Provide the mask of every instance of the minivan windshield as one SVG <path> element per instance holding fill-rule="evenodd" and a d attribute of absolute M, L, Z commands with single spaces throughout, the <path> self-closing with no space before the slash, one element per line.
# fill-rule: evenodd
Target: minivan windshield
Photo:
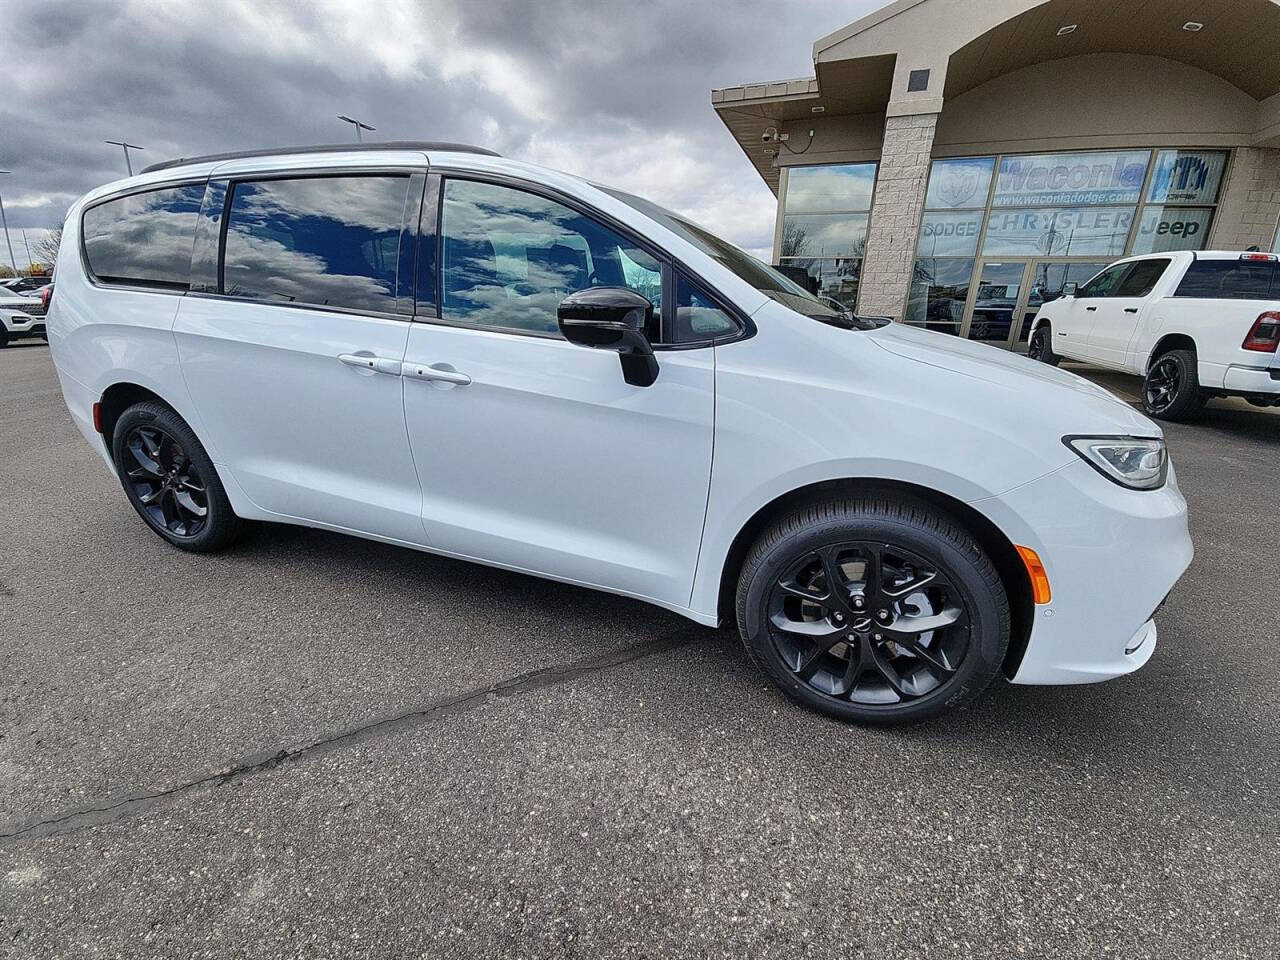
<path fill-rule="evenodd" d="M 839 309 L 819 298 L 771 267 L 685 218 L 642 198 L 603 186 L 599 188 L 654 220 L 692 244 L 717 261 L 755 289 L 788 308 L 819 321 L 848 329 L 870 330 L 884 325 L 884 321 L 857 317 L 849 310 Z"/>

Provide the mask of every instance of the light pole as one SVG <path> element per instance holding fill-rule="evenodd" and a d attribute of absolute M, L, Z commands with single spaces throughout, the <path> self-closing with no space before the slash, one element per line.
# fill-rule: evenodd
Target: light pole
<path fill-rule="evenodd" d="M 130 148 L 139 150 L 146 149 L 143 147 L 123 141 L 105 140 L 104 143 L 111 145 L 118 145 L 122 147 L 126 162 L 126 167 L 129 175 L 133 176 L 129 152 Z"/>
<path fill-rule="evenodd" d="M 14 275 L 18 277 L 18 270 L 9 233 L 7 226 L 7 221 L 5 217 L 2 198 L 0 198 L 0 225 L 3 229 Z M 0 170 L 0 174 L 10 174 L 12 171 L 4 170 Z"/>
<path fill-rule="evenodd" d="M 337 119 L 352 124 L 355 128 L 357 143 L 362 142 L 362 130 L 375 131 L 375 128 L 357 119 L 344 115 L 339 115 Z"/>

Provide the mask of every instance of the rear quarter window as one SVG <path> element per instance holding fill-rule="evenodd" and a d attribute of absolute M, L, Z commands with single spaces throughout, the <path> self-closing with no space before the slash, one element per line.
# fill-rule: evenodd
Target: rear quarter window
<path fill-rule="evenodd" d="M 83 214 L 82 227 L 84 251 L 89 268 L 98 282 L 184 290 L 188 288 L 195 227 L 205 189 L 204 182 L 132 194 L 92 206 Z"/>
<path fill-rule="evenodd" d="M 1280 292 L 1276 282 L 1277 264 L 1269 262 L 1234 260 L 1198 260 L 1191 265 L 1173 296 L 1182 298 L 1257 300 L 1269 300 L 1275 298 Z"/>

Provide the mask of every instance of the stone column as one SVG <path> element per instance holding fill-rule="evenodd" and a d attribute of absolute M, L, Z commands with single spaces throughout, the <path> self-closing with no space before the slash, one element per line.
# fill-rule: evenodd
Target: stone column
<path fill-rule="evenodd" d="M 1211 248 L 1242 251 L 1255 244 L 1265 251 L 1271 250 L 1280 216 L 1280 150 L 1250 147 L 1236 149 L 1230 173 L 1222 196 L 1213 230 Z"/>
<path fill-rule="evenodd" d="M 927 186 L 937 113 L 887 117 L 882 151 L 859 290 L 858 312 L 864 315 L 887 316 L 902 320 L 910 285 Z"/>

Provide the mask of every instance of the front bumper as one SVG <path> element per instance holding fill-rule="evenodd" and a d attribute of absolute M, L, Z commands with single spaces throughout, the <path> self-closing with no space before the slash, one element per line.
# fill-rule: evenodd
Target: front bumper
<path fill-rule="evenodd" d="M 1051 603 L 1036 606 L 1029 642 L 1011 680 L 1020 684 L 1079 684 L 1100 682 L 1138 670 L 1152 657 L 1157 637 L 1153 615 L 1192 561 L 1193 549 L 1188 530 L 1186 505 L 1171 468 L 1169 483 L 1160 491 L 1133 491 L 1111 483 L 1082 460 L 1001 497 L 975 503 L 1017 543 L 1035 548 L 1045 565 L 1053 592 Z"/>
<path fill-rule="evenodd" d="M 6 311 L 1 317 L 4 327 L 12 335 L 18 335 L 36 332 L 43 330 L 45 323 L 45 318 L 18 311 Z"/>

